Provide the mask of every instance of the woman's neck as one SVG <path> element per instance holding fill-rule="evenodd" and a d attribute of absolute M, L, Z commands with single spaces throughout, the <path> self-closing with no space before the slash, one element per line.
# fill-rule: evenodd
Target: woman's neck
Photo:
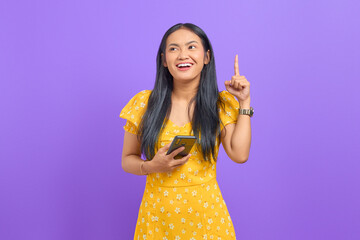
<path fill-rule="evenodd" d="M 173 84 L 172 98 L 175 99 L 180 100 L 184 100 L 188 102 L 197 94 L 198 89 L 199 85 L 199 81 L 195 81 L 187 82 L 186 83 L 177 81 L 173 81 L 174 85 Z"/>

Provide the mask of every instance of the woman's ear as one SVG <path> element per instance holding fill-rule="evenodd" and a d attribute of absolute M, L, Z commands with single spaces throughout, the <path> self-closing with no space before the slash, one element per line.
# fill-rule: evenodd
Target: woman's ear
<path fill-rule="evenodd" d="M 210 50 L 209 50 L 206 52 L 204 64 L 206 65 L 207 64 L 210 62 Z"/>
<path fill-rule="evenodd" d="M 161 57 L 163 64 L 164 67 L 167 67 L 167 64 L 164 58 L 164 54 L 162 53 L 161 52 Z"/>

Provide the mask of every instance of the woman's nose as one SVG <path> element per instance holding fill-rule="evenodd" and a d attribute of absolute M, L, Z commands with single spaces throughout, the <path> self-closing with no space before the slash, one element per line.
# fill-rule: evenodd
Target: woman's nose
<path fill-rule="evenodd" d="M 179 50 L 178 58 L 179 60 L 183 59 L 187 59 L 188 57 L 188 53 L 186 51 L 182 50 L 180 52 Z"/>

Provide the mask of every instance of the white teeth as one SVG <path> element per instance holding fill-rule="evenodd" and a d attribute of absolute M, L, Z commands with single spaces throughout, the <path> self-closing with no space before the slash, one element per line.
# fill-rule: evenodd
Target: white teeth
<path fill-rule="evenodd" d="M 177 67 L 189 67 L 192 65 L 189 63 L 180 63 L 182 64 L 178 64 Z"/>

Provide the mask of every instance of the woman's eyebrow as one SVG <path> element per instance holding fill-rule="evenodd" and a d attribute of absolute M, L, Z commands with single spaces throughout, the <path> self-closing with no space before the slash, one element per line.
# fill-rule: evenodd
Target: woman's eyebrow
<path fill-rule="evenodd" d="M 167 46 L 175 46 L 179 47 L 179 44 L 173 43 L 171 43 Z M 198 42 L 194 40 L 192 41 L 191 41 L 185 44 L 186 45 L 188 45 L 192 43 L 198 43 Z"/>

